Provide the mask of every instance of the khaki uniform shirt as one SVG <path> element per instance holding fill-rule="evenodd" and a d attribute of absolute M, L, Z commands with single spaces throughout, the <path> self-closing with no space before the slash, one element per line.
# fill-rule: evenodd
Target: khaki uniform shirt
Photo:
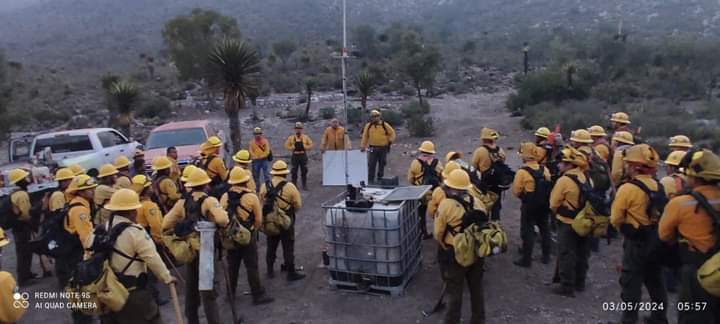
<path fill-rule="evenodd" d="M 210 221 L 215 223 L 220 227 L 226 227 L 229 221 L 227 213 L 222 207 L 217 199 L 209 195 L 204 201 L 201 207 L 201 214 Z M 162 226 L 163 232 L 171 231 L 174 230 L 176 224 L 186 218 L 184 205 L 185 201 L 184 199 L 179 199 L 169 212 L 164 216 Z M 200 192 L 192 192 L 192 197 L 195 202 L 203 196 L 207 196 L 207 194 Z"/>
<path fill-rule="evenodd" d="M 127 176 L 122 175 L 118 175 L 114 188 L 117 190 L 122 189 L 128 189 L 130 188 L 132 184 L 131 179 Z"/>
<path fill-rule="evenodd" d="M 129 259 L 118 253 L 113 253 L 110 262 L 110 266 L 116 273 L 120 273 L 126 266 L 127 268 L 123 274 L 127 276 L 132 276 L 136 277 L 150 270 L 162 282 L 168 284 L 171 280 L 171 275 L 157 251 L 153 241 L 144 229 L 136 224 L 129 228 L 125 229 L 118 237 L 113 248 L 129 256 L 135 257 L 143 261 L 134 260 L 128 267 Z M 113 222 L 113 227 L 120 223 L 130 223 L 131 221 L 125 217 L 115 216 Z"/>

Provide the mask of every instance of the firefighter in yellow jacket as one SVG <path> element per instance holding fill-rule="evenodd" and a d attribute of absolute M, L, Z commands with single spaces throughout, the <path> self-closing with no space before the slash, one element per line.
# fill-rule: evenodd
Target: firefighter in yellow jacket
<path fill-rule="evenodd" d="M 481 137 L 482 145 L 475 150 L 472 157 L 472 161 L 471 165 L 482 174 L 481 180 L 485 185 L 489 179 L 488 172 L 491 168 L 493 163 L 500 162 L 504 162 L 506 158 L 506 152 L 496 143 L 500 136 L 495 130 L 488 128 L 481 128 Z M 492 220 L 499 220 L 502 206 L 501 201 L 498 199 L 493 205 L 490 215 Z M 500 188 L 489 186 L 488 190 L 495 193 L 499 196 L 503 192 Z"/>
<path fill-rule="evenodd" d="M 551 143 L 549 139 L 552 133 L 549 128 L 545 127 L 540 127 L 534 132 L 535 138 L 535 143 L 538 148 L 538 157 L 537 162 L 546 166 L 553 161 L 550 161 L 553 154 L 554 148 L 553 144 Z"/>
<path fill-rule="evenodd" d="M 0 269 L 2 269 L 2 248 L 8 245 L 10 242 L 6 235 L 5 231 L 0 226 Z"/>
<path fill-rule="evenodd" d="M 589 264 L 588 260 L 590 255 L 590 240 L 586 237 L 579 236 L 573 229 L 571 225 L 586 201 L 581 201 L 581 186 L 592 182 L 583 171 L 587 167 L 588 163 L 586 156 L 581 152 L 571 147 L 564 147 L 561 152 L 561 157 L 559 168 L 562 175 L 557 181 L 550 194 L 550 208 L 558 221 L 557 227 L 559 252 L 557 272 L 553 282 L 559 282 L 560 286 L 553 289 L 553 293 L 574 298 L 575 291 L 584 291 Z"/>
<path fill-rule="evenodd" d="M 680 163 L 688 152 L 682 151 L 674 151 L 670 153 L 665 161 L 666 171 L 667 176 L 663 177 L 659 182 L 662 184 L 668 199 L 672 198 L 683 191 L 686 186 L 686 178 L 680 169 Z"/>
<path fill-rule="evenodd" d="M 689 188 L 693 193 L 676 196 L 668 203 L 660 220 L 658 231 L 660 239 L 667 242 L 680 244 L 681 258 L 679 299 L 678 324 L 717 323 L 720 319 L 720 298 L 709 294 L 698 282 L 698 269 L 712 256 L 717 245 L 717 233 L 714 216 L 709 213 L 698 200 L 704 199 L 716 211 L 720 211 L 720 158 L 708 150 L 690 152 L 686 164 L 680 165 L 685 168 Z"/>
<path fill-rule="evenodd" d="M 615 188 L 619 187 L 622 182 L 627 179 L 627 168 L 625 163 L 623 160 L 624 151 L 633 145 L 634 145 L 634 137 L 630 132 L 620 131 L 615 133 L 612 139 L 611 146 L 613 153 L 612 161 L 610 165 L 611 169 L 611 180 Z"/>
<path fill-rule="evenodd" d="M 261 185 L 260 196 L 262 201 L 268 200 L 268 193 L 270 189 L 276 192 L 276 201 L 278 208 L 284 209 L 290 217 L 292 221 L 289 229 L 276 236 L 267 236 L 267 243 L 266 257 L 267 267 L 267 272 L 269 277 L 274 277 L 274 265 L 278 246 L 282 244 L 284 264 L 284 268 L 287 272 L 287 281 L 294 281 L 302 279 L 306 276 L 296 271 L 294 250 L 295 240 L 295 231 L 296 215 L 298 211 L 302 206 L 302 201 L 300 193 L 297 188 L 292 183 L 288 183 L 286 178 L 289 171 L 286 162 L 279 160 L 274 163 L 270 172 L 272 176 L 271 182 Z M 273 187 L 268 189 L 268 184 Z"/>
<path fill-rule="evenodd" d="M 115 160 L 113 164 L 118 171 L 117 176 L 115 187 L 117 189 L 128 189 L 131 185 L 130 173 L 130 169 L 131 161 L 125 156 L 120 154 Z"/>
<path fill-rule="evenodd" d="M 322 152 L 329 151 L 347 150 L 351 149 L 351 144 L 349 138 L 346 133 L 345 128 L 340 126 L 339 120 L 335 118 L 331 120 L 331 121 L 329 126 L 325 129 L 321 142 L 320 148 Z"/>
<path fill-rule="evenodd" d="M 604 128 L 598 125 L 594 125 L 587 129 L 589 132 L 593 141 L 592 146 L 599 157 L 603 159 L 604 161 L 609 162 L 610 152 L 610 146 L 607 140 L 607 135 Z"/>
<path fill-rule="evenodd" d="M 661 265 L 656 253 L 657 243 L 657 225 L 661 216 L 658 208 L 652 205 L 652 197 L 653 193 L 664 195 L 659 183 L 653 178 L 659 158 L 657 152 L 647 144 L 639 144 L 627 149 L 623 159 L 626 163 L 630 180 L 619 187 L 612 205 L 610 223 L 624 235 L 623 245 L 622 272 L 620 277 L 621 297 L 623 302 L 635 305 L 642 301 L 642 286 L 645 285 L 653 304 L 664 306 L 652 309 L 652 314 L 648 322 L 655 323 L 667 323 L 666 309 L 667 301 L 667 295 L 662 276 Z M 635 323 L 638 318 L 638 310 L 633 307 L 623 311 L 622 318 L 622 323 Z"/>
<path fill-rule="evenodd" d="M 411 163 L 407 173 L 407 180 L 409 184 L 414 186 L 427 185 L 432 186 L 431 192 L 441 184 L 443 167 L 441 162 L 436 156 L 435 145 L 430 141 L 424 141 L 418 149 L 418 158 L 414 159 Z M 426 215 L 431 193 L 421 201 L 421 205 L 418 211 L 422 239 L 429 239 L 433 236 L 427 231 Z"/>
<path fill-rule="evenodd" d="M 175 231 L 178 223 L 182 222 L 181 226 L 188 223 L 183 222 L 186 218 L 195 219 L 204 218 L 220 227 L 226 227 L 229 221 L 227 213 L 222 207 L 217 199 L 209 195 L 211 179 L 204 170 L 198 168 L 191 173 L 185 186 L 192 189 L 189 197 L 192 201 L 179 200 L 164 217 L 162 227 L 164 233 Z M 219 310 L 216 303 L 218 287 L 208 291 L 198 291 L 199 269 L 199 258 L 197 257 L 186 266 L 187 271 L 185 278 L 186 289 L 185 314 L 189 323 L 199 323 L 198 307 L 202 304 L 209 324 L 220 324 Z M 220 269 L 220 263 L 216 262 L 215 269 Z"/>
<path fill-rule="evenodd" d="M 201 145 L 201 154 L 203 157 L 201 169 L 205 170 L 212 181 L 210 184 L 210 188 L 215 188 L 225 182 L 228 176 L 228 171 L 224 162 L 220 155 L 220 150 L 224 145 L 218 136 L 212 136 L 207 139 L 207 141 Z"/>
<path fill-rule="evenodd" d="M 176 283 L 157 251 L 154 243 L 143 227 L 136 224 L 138 211 L 144 208 L 140 201 L 137 193 L 130 189 L 121 189 L 114 193 L 106 207 L 112 214 L 107 225 L 108 230 L 123 223 L 131 223 L 128 227 L 119 234 L 115 242 L 109 264 L 119 280 L 129 292 L 127 302 L 120 311 L 106 314 L 101 316 L 102 323 L 115 324 L 133 324 L 138 323 L 157 324 L 162 323 L 158 306 L 154 301 L 151 288 L 148 281 L 149 271 L 162 282 L 169 285 Z M 141 175 L 137 177 L 145 177 Z"/>
<path fill-rule="evenodd" d="M 178 163 L 178 152 L 176 147 L 172 146 L 166 149 L 166 157 L 171 161 L 172 165 L 169 176 L 173 181 L 178 182 L 182 174 L 182 171 Z"/>
<path fill-rule="evenodd" d="M 254 179 L 251 168 L 251 163 L 252 161 L 250 157 L 250 152 L 246 150 L 239 150 L 232 158 L 234 162 L 236 167 L 239 167 L 247 171 L 250 176 L 250 178 L 247 184 L 247 187 L 255 192 L 259 190 Z"/>
<path fill-rule="evenodd" d="M 471 185 L 469 175 L 463 170 L 453 170 L 444 181 L 448 197 L 441 202 L 438 208 L 438 214 L 434 221 L 434 238 L 439 243 L 438 254 L 438 261 L 447 285 L 448 307 L 444 323 L 449 324 L 455 324 L 460 323 L 464 282 L 466 281 L 470 292 L 471 309 L 472 313 L 469 323 L 478 324 L 485 322 L 485 313 L 483 289 L 483 258 L 478 258 L 470 267 L 465 267 L 457 263 L 454 256 L 453 243 L 454 236 L 461 228 L 465 213 L 469 211 L 465 208 L 471 208 L 486 212 L 485 208 L 479 200 L 472 198 L 467 192 Z"/>
<path fill-rule="evenodd" d="M 668 145 L 672 151 L 679 151 L 686 152 L 693 148 L 691 141 L 689 137 L 685 135 L 677 135 L 670 138 L 670 141 Z"/>
<path fill-rule="evenodd" d="M 432 191 L 431 197 L 428 203 L 427 212 L 427 216 L 430 220 L 434 220 L 437 215 L 437 210 L 440 203 L 446 198 L 447 198 L 445 190 L 446 190 L 444 182 L 443 184 Z M 459 169 L 462 169 L 460 165 L 453 161 L 449 161 L 445 166 L 442 172 L 442 178 L 447 179 L 452 171 Z"/>
<path fill-rule="evenodd" d="M 236 217 L 244 227 L 251 231 L 251 239 L 249 244 L 245 246 L 237 246 L 233 249 L 227 249 L 228 268 L 231 294 L 235 295 L 238 281 L 240 264 L 244 262 L 247 275 L 248 283 L 250 287 L 254 305 L 259 305 L 271 303 L 274 299 L 268 296 L 263 288 L 259 277 L 257 244 L 258 236 L 258 231 L 261 227 L 263 222 L 262 206 L 254 188 L 249 188 L 248 186 L 252 178 L 247 170 L 236 166 L 231 170 L 228 182 L 231 186 L 228 192 L 224 193 L 220 200 L 222 207 L 226 209 L 230 217 Z"/>
<path fill-rule="evenodd" d="M 169 158 L 162 156 L 155 158 L 152 162 L 152 169 L 156 174 L 153 183 L 155 194 L 157 197 L 159 206 L 161 211 L 166 212 L 170 210 L 181 197 L 176 183 L 170 176 L 172 171 L 173 165 L 172 161 Z"/>
<path fill-rule="evenodd" d="M 291 164 L 292 168 L 291 171 L 292 183 L 297 186 L 298 172 L 298 168 L 301 177 L 303 190 L 307 190 L 308 156 L 308 151 L 313 147 L 313 143 L 309 136 L 303 134 L 304 124 L 300 122 L 296 122 L 294 129 L 296 133 L 288 137 L 285 143 L 285 147 L 291 154 Z"/>
<path fill-rule="evenodd" d="M 512 187 L 512 194 L 522 200 L 521 211 L 522 258 L 514 261 L 515 265 L 522 267 L 530 267 L 532 262 L 532 254 L 535 241 L 535 226 L 539 227 L 541 239 L 542 263 L 547 265 L 550 261 L 550 251 L 549 210 L 548 201 L 549 197 L 551 176 L 549 170 L 537 162 L 539 147 L 529 141 L 520 144 L 519 155 L 525 165 L 516 172 Z M 537 190 L 539 181 L 541 181 L 540 191 Z"/>
<path fill-rule="evenodd" d="M 623 112 L 616 112 L 611 115 L 610 120 L 612 124 L 613 131 L 616 133 L 622 131 L 628 132 L 632 134 L 633 133 L 629 126 L 631 123 L 630 117 L 627 113 Z"/>
<path fill-rule="evenodd" d="M 370 116 L 370 121 L 363 127 L 361 145 L 361 151 L 368 151 L 368 179 L 369 183 L 374 183 L 376 179 L 381 180 L 384 176 L 384 171 L 387 161 L 387 156 L 396 137 L 396 133 L 392 126 L 381 119 L 381 113 L 377 110 L 372 110 Z"/>
<path fill-rule="evenodd" d="M 12 231 L 15 242 L 16 261 L 17 266 L 18 282 L 21 287 L 30 284 L 33 280 L 37 278 L 37 275 L 31 272 L 32 260 L 33 253 L 30 247 L 31 233 L 32 235 L 31 215 L 35 216 L 39 216 L 40 210 L 37 209 L 41 205 L 32 206 L 29 194 L 27 190 L 30 183 L 30 173 L 23 169 L 14 169 L 9 172 L 8 176 L 10 185 L 20 187 L 10 194 L 10 202 L 12 206 L 12 215 L 8 216 L 12 218 L 14 224 Z"/>
<path fill-rule="evenodd" d="M 69 280 L 72 272 L 83 258 L 85 250 L 90 248 L 93 244 L 91 237 L 93 230 L 92 216 L 95 214 L 95 207 L 93 201 L 94 192 L 97 185 L 93 179 L 85 174 L 82 174 L 74 177 L 67 191 L 72 198 L 69 203 L 68 217 L 64 227 L 67 232 L 74 235 L 77 239 L 76 243 L 78 247 L 71 256 L 56 259 L 56 269 L 63 269 L 63 271 L 58 270 L 57 274 L 61 289 L 65 287 Z M 83 314 L 79 311 L 75 310 L 71 312 L 75 323 L 91 323 L 91 317 Z"/>
<path fill-rule="evenodd" d="M 11 273 L 4 271 L 0 271 L 0 323 L 16 323 L 23 317 L 30 304 L 30 300 L 25 300 L 23 294 L 16 294 L 17 284 Z"/>
<path fill-rule="evenodd" d="M 271 146 L 268 140 L 264 137 L 262 129 L 259 127 L 255 127 L 253 131 L 254 137 L 249 144 L 250 157 L 252 161 L 252 175 L 256 184 L 258 184 L 258 192 L 259 190 L 259 184 L 264 183 L 270 180 L 269 167 L 270 157 L 272 153 Z"/>

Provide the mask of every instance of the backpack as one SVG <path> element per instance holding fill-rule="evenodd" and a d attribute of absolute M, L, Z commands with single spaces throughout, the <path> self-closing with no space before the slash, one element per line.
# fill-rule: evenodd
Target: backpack
<path fill-rule="evenodd" d="M 235 249 L 239 246 L 246 246 L 250 243 L 252 234 L 251 230 L 255 217 L 254 213 L 240 204 L 242 197 L 249 192 L 238 193 L 233 191 L 228 191 L 228 208 L 229 224 L 221 230 L 221 242 L 224 248 L 228 250 Z M 238 218 L 237 208 L 241 208 L 249 214 L 248 219 L 244 221 Z"/>
<path fill-rule="evenodd" d="M 590 157 L 589 169 L 586 172 L 589 177 L 592 181 L 593 185 L 593 190 L 597 192 L 605 192 L 611 188 L 610 165 L 604 160 L 593 150 L 593 152 Z"/>
<path fill-rule="evenodd" d="M 521 199 L 523 204 L 525 204 L 529 210 L 536 211 L 544 211 L 549 210 L 549 199 L 552 187 L 552 183 L 545 178 L 545 167 L 541 165 L 538 171 L 526 166 L 522 168 L 532 176 L 535 186 L 535 190 L 532 192 L 528 192 L 524 193 Z"/>
<path fill-rule="evenodd" d="M 281 197 L 282 190 L 287 183 L 287 181 L 281 181 L 275 188 L 269 180 L 266 184 L 267 191 L 263 207 L 263 222 L 261 230 L 264 233 L 268 236 L 276 236 L 287 230 L 291 227 L 294 216 L 294 212 L 292 206 L 287 210 L 280 208 L 277 202 L 278 199 L 290 204 L 285 199 Z"/>
<path fill-rule="evenodd" d="M 30 247 L 33 253 L 50 256 L 56 259 L 60 258 L 69 257 L 77 253 L 82 251 L 82 245 L 77 235 L 67 232 L 64 226 L 69 224 L 69 219 L 68 214 L 71 209 L 78 206 L 82 206 L 81 202 L 72 204 L 67 204 L 61 209 L 47 214 L 45 221 L 42 225 L 38 236 L 34 239 L 30 241 Z"/>
<path fill-rule="evenodd" d="M 711 295 L 716 297 L 720 297 L 720 253 L 717 252 L 720 250 L 720 212 L 713 207 L 709 202 L 701 193 L 694 191 L 690 191 L 689 193 L 698 203 L 697 207 L 703 209 L 711 216 L 715 232 L 716 244 L 707 254 L 712 254 L 699 268 L 697 272 L 697 278 L 701 287 Z"/>
<path fill-rule="evenodd" d="M 13 210 L 13 205 L 11 200 L 12 192 L 6 196 L 0 198 L 0 227 L 6 230 L 10 230 L 14 228 L 20 224 L 20 220 Z"/>
<path fill-rule="evenodd" d="M 209 196 L 205 195 L 200 197 L 197 202 L 192 199 L 192 196 L 188 199 L 184 201 L 185 219 L 184 219 L 176 224 L 174 229 L 174 233 L 176 236 L 181 238 L 186 237 L 195 232 L 195 226 L 196 222 L 202 220 L 207 220 L 202 214 L 202 205 Z"/>
<path fill-rule="evenodd" d="M 491 148 L 486 145 L 482 145 L 487 149 L 490 154 L 492 162 L 490 168 L 481 175 L 484 183 L 484 187 L 491 190 L 505 191 L 505 190 L 509 189 L 514 179 L 515 173 L 501 158 L 499 154 L 500 147 Z"/>
<path fill-rule="evenodd" d="M 438 159 L 434 159 L 429 165 L 420 159 L 416 160 L 421 164 L 422 172 L 422 185 L 430 185 L 433 189 L 439 186 L 441 182 L 440 176 L 436 170 L 437 166 L 439 162 Z"/>
<path fill-rule="evenodd" d="M 499 225 L 488 225 L 489 216 L 484 212 L 474 208 L 474 197 L 468 196 L 471 202 L 467 202 L 461 197 L 449 196 L 448 199 L 452 199 L 461 205 L 465 211 L 460 225 L 456 227 L 447 226 L 443 237 L 449 233 L 453 234 L 453 248 L 456 262 L 465 267 L 472 265 L 476 261 L 478 257 L 485 257 L 494 254 L 500 253 L 507 249 L 506 242 L 506 236 L 503 242 L 502 235 L 498 236 L 498 231 L 493 231 L 493 229 L 498 229 Z M 495 245 L 498 241 L 501 245 Z M 486 231 L 486 229 L 491 229 L 491 231 Z M 502 242 L 505 244 L 503 249 Z"/>
<path fill-rule="evenodd" d="M 669 201 L 668 197 L 666 196 L 664 188 L 662 184 L 658 181 L 656 181 L 658 187 L 656 191 L 650 190 L 644 183 L 636 179 L 632 179 L 626 183 L 632 184 L 638 187 L 647 195 L 649 199 L 649 203 L 646 209 L 646 212 L 649 219 L 655 223 L 657 223 L 664 212 L 665 207 Z"/>
<path fill-rule="evenodd" d="M 562 206 L 557 212 L 562 216 L 572 218 L 573 221 L 571 225 L 573 229 L 579 236 L 584 237 L 591 235 L 594 237 L 599 237 L 605 235 L 609 226 L 610 203 L 605 194 L 594 191 L 591 183 L 591 179 L 586 175 L 586 183 L 581 183 L 576 175 L 567 175 L 578 187 L 580 191 L 579 198 L 580 205 L 574 211 L 570 211 Z"/>

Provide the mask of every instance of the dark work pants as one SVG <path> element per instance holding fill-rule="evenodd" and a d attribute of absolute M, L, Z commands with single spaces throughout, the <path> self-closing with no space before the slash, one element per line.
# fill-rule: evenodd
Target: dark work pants
<path fill-rule="evenodd" d="M 550 247 L 551 241 L 549 229 L 549 213 L 547 209 L 539 210 L 531 210 L 528 205 L 523 204 L 521 208 L 521 232 L 523 255 L 523 259 L 528 262 L 531 261 L 536 236 L 534 226 L 537 225 L 540 231 L 541 243 L 541 248 L 543 256 L 550 256 Z"/>
<path fill-rule="evenodd" d="M 589 239 L 585 237 L 581 237 L 572 229 L 571 225 L 560 222 L 558 222 L 558 247 L 559 251 L 558 260 L 558 273 L 560 282 L 563 286 L 571 288 L 580 287 L 584 287 L 589 265 L 590 248 Z"/>
<path fill-rule="evenodd" d="M 374 183 L 377 175 L 378 180 L 384 177 L 384 169 L 387 163 L 387 159 L 388 147 L 371 147 L 368 151 L 368 179 L 369 183 Z"/>
<path fill-rule="evenodd" d="M 164 323 L 161 318 L 159 310 L 150 290 L 146 288 L 129 291 L 128 301 L 120 312 L 111 313 L 101 316 L 102 324 L 160 324 Z"/>
<path fill-rule="evenodd" d="M 15 246 L 18 282 L 21 286 L 28 280 L 32 279 L 33 277 L 31 270 L 33 252 L 32 254 L 29 244 L 31 237 L 32 230 L 29 224 L 24 222 L 22 222 L 12 230 L 15 242 Z"/>
<path fill-rule="evenodd" d="M 426 222 L 427 214 L 427 202 L 423 201 L 419 207 L 418 208 L 418 216 L 420 231 L 421 236 L 427 236 L 428 234 L 427 221 Z"/>
<path fill-rule="evenodd" d="M 667 302 L 667 295 L 664 284 L 662 274 L 662 267 L 656 260 L 652 260 L 651 255 L 654 244 L 650 244 L 645 240 L 631 240 L 624 238 L 623 245 L 622 272 L 619 281 L 621 288 L 621 298 L 623 302 L 632 303 L 638 303 L 642 301 L 642 286 L 645 286 L 650 296 L 651 301 L 656 304 L 663 303 L 662 310 L 658 309 L 652 312 L 651 317 L 652 323 L 667 323 L 666 309 L 670 306 Z M 635 323 L 638 319 L 638 312 L 635 308 L 634 310 L 623 311 L 622 320 L 623 323 Z"/>
<path fill-rule="evenodd" d="M 476 324 L 485 323 L 485 313 L 483 289 L 483 258 L 478 258 L 476 262 L 468 267 L 464 267 L 458 264 L 453 257 L 447 266 L 447 273 L 446 282 L 447 286 L 448 306 L 447 312 L 445 318 L 445 324 L 455 324 L 460 323 L 463 295 L 463 288 L 466 281 L 470 292 L 470 298 L 472 315 L 470 321 L 465 323 Z"/>
<path fill-rule="evenodd" d="M 700 285 L 697 279 L 697 275 L 698 265 L 688 264 L 683 264 L 680 270 L 680 284 L 678 296 L 678 300 L 680 301 L 678 313 L 678 324 L 694 324 L 698 323 L 709 324 L 716 324 L 720 323 L 720 298 L 710 295 Z M 695 305 L 701 306 L 699 309 L 694 309 Z M 685 307 L 690 307 L 690 309 L 684 308 Z"/>
<path fill-rule="evenodd" d="M 280 244 L 282 244 L 284 263 L 287 269 L 294 269 L 294 245 L 295 241 L 294 236 L 294 223 L 288 230 L 283 232 L 276 236 L 267 236 L 267 244 L 266 259 L 268 270 L 272 269 L 276 259 L 276 252 Z"/>
<path fill-rule="evenodd" d="M 234 296 L 235 295 L 238 282 L 240 265 L 244 262 L 247 275 L 248 284 L 249 284 L 253 298 L 254 299 L 261 297 L 265 293 L 260 281 L 258 266 L 257 237 L 257 233 L 253 233 L 252 239 L 249 245 L 230 250 L 227 250 L 228 267 L 231 290 Z"/>
<path fill-rule="evenodd" d="M 199 291 L 199 257 L 190 263 L 186 265 L 186 285 L 185 314 L 189 324 L 199 324 L 199 314 L 198 309 L 201 302 L 205 312 L 206 318 L 208 324 L 221 324 L 217 303 L 218 281 L 222 275 L 220 271 L 222 271 L 222 264 L 218 260 L 216 255 L 214 282 L 214 289 L 211 291 Z"/>
<path fill-rule="evenodd" d="M 500 219 L 501 212 L 502 206 L 503 192 L 499 190 L 490 190 L 494 192 L 498 195 L 498 200 L 494 203 L 492 208 L 490 212 L 490 216 L 491 220 L 495 221 L 499 221 Z"/>
<path fill-rule="evenodd" d="M 291 174 L 292 182 L 297 185 L 298 169 L 299 169 L 302 182 L 303 188 L 307 188 L 308 158 L 306 154 L 294 154 L 291 159 Z"/>
<path fill-rule="evenodd" d="M 82 260 L 83 256 L 83 251 L 81 246 L 78 246 L 76 251 L 74 251 L 71 255 L 55 259 L 55 273 L 58 280 L 59 289 L 64 291 L 71 277 L 73 271 L 76 268 L 78 263 Z"/>

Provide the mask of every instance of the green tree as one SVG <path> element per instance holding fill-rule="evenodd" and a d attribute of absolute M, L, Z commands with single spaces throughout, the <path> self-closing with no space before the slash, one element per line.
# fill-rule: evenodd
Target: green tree
<path fill-rule="evenodd" d="M 230 135 L 234 151 L 239 150 L 242 146 L 239 119 L 239 111 L 246 107 L 246 99 L 258 92 L 258 75 L 261 70 L 261 59 L 254 46 L 242 41 L 229 39 L 221 42 L 215 46 L 208 58 L 210 65 L 208 72 L 208 77 L 213 80 L 212 84 L 222 89 L 224 96 L 224 108 L 229 120 Z"/>
<path fill-rule="evenodd" d="M 427 89 L 431 88 L 434 82 L 435 76 L 440 66 L 441 56 L 438 50 L 433 47 L 417 47 L 413 43 L 409 43 L 410 47 L 403 51 L 398 65 L 399 70 L 409 78 L 417 94 L 419 102 L 423 103 L 422 93 L 422 89 Z"/>
<path fill-rule="evenodd" d="M 355 76 L 354 81 L 356 87 L 361 96 L 361 104 L 363 111 L 367 111 L 367 99 L 375 90 L 377 84 L 373 76 L 367 70 L 363 70 Z"/>
<path fill-rule="evenodd" d="M 372 26 L 368 25 L 361 25 L 353 30 L 353 39 L 358 51 L 359 51 L 361 56 L 363 57 L 376 58 L 378 53 L 376 44 L 377 40 L 376 30 Z"/>
<path fill-rule="evenodd" d="M 287 61 L 297 49 L 297 45 L 293 41 L 289 40 L 284 40 L 273 44 L 272 46 L 273 52 L 276 56 L 280 58 L 282 62 L 283 68 L 287 68 Z"/>
<path fill-rule="evenodd" d="M 304 88 L 307 96 L 307 100 L 306 105 L 304 117 L 303 117 L 305 121 L 309 120 L 310 118 L 309 114 L 311 106 L 311 101 L 313 92 L 318 85 L 318 80 L 313 77 L 309 77 L 304 80 Z"/>
<path fill-rule="evenodd" d="M 116 118 L 116 123 L 123 133 L 128 137 L 132 136 L 131 132 L 132 112 L 136 105 L 140 97 L 140 91 L 136 85 L 129 81 L 120 80 L 112 84 L 110 88 L 110 95 L 118 114 Z"/>

